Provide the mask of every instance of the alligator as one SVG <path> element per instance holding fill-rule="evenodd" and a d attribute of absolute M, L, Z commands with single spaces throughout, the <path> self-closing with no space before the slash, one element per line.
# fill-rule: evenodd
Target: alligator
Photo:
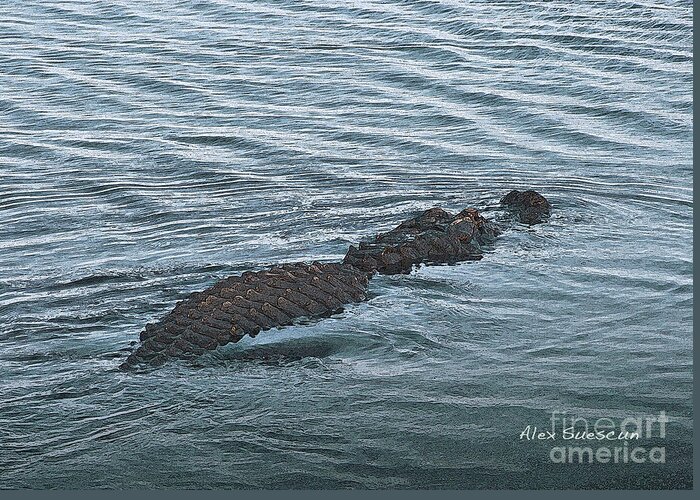
<path fill-rule="evenodd" d="M 342 262 L 324 263 L 320 262 L 283 264 L 255 272 L 248 271 L 223 279 L 204 291 L 193 293 L 177 304 L 172 311 L 159 321 L 147 324 L 140 335 L 140 344 L 119 367 L 123 370 L 161 365 L 170 359 L 190 359 L 229 343 L 237 342 L 247 335 L 254 337 L 262 331 L 291 325 L 303 318 L 322 318 L 341 312 L 344 305 L 366 300 L 369 281 L 376 274 L 408 274 L 418 265 L 454 264 L 459 262 L 481 260 L 487 247 L 493 243 L 502 230 L 499 224 L 485 219 L 475 208 L 467 208 L 454 215 L 440 208 L 432 208 L 388 231 L 349 248 Z M 501 205 L 510 212 L 516 221 L 529 225 L 544 222 L 550 214 L 551 204 L 544 196 L 532 190 L 522 191 L 513 190 L 501 199 Z"/>

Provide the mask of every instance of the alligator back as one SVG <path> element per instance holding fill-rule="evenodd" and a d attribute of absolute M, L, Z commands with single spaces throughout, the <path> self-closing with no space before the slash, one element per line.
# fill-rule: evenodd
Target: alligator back
<path fill-rule="evenodd" d="M 156 323 L 148 324 L 140 336 L 141 344 L 119 368 L 127 369 L 140 364 L 160 365 L 170 358 L 190 358 L 231 342 L 236 342 L 247 334 L 254 338 L 260 331 L 293 324 L 297 318 L 327 316 L 341 309 L 344 304 L 363 301 L 368 283 L 368 274 L 345 263 L 284 264 L 260 272 L 248 272 L 222 280 L 203 292 L 194 293 L 176 305 L 172 312 Z"/>

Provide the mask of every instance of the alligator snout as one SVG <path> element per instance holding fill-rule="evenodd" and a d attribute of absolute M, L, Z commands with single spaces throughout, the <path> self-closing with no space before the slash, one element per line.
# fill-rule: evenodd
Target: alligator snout
<path fill-rule="evenodd" d="M 545 197 L 535 191 L 531 190 L 523 191 L 513 190 L 503 197 L 500 202 L 514 214 L 518 219 L 522 223 L 530 225 L 544 222 L 550 213 L 551 205 Z"/>

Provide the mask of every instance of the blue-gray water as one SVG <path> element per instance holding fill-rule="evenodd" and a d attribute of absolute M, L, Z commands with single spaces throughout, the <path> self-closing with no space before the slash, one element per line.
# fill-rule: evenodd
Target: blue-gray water
<path fill-rule="evenodd" d="M 0 488 L 387 488 L 688 487 L 692 480 L 692 4 L 686 1 L 530 2 L 360 2 L 115 1 L 3 1 L 0 10 Z M 328 320 L 265 333 L 202 358 L 198 366 L 175 362 L 146 375 L 117 371 L 144 324 L 168 312 L 176 301 L 229 275 L 279 262 L 341 259 L 348 245 L 434 205 L 456 210 L 472 205 L 499 219 L 498 199 L 511 188 L 538 188 L 555 207 L 549 224 L 509 229 L 480 263 L 422 268 L 410 276 L 375 277 L 370 300 Z M 537 444 L 518 439 L 526 425 L 548 427 L 552 411 L 611 420 L 666 413 L 671 420 L 664 439 L 641 441 L 666 447 L 666 464 L 553 464 L 549 458 L 552 441 Z"/>

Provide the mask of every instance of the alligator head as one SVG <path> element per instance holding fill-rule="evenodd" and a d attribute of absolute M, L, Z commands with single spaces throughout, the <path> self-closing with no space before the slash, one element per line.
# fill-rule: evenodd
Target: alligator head
<path fill-rule="evenodd" d="M 361 242 L 358 247 L 351 245 L 343 262 L 369 273 L 390 274 L 409 273 L 415 265 L 423 263 L 428 264 L 453 263 L 470 260 L 480 260 L 483 255 L 482 247 L 491 244 L 501 231 L 496 224 L 487 220 L 475 208 L 468 208 L 455 215 L 436 207 L 425 211 L 414 218 L 408 219 L 392 230 Z"/>

